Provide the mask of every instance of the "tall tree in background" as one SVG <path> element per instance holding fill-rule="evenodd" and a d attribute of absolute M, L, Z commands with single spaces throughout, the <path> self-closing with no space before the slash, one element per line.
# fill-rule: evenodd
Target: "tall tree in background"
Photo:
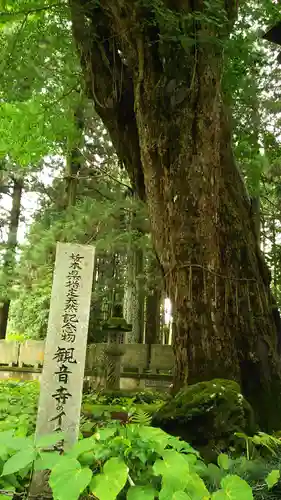
<path fill-rule="evenodd" d="M 140 197 L 147 201 L 154 244 L 162 269 L 168 294 L 173 300 L 176 316 L 176 329 L 174 344 L 176 358 L 175 387 L 215 377 L 231 378 L 240 382 L 244 393 L 257 411 L 264 426 L 272 425 L 276 419 L 268 407 L 272 400 L 281 411 L 281 384 L 280 357 L 277 351 L 277 331 L 272 312 L 269 273 L 260 256 L 254 223 L 244 184 L 233 159 L 230 120 L 223 98 L 221 85 L 224 65 L 224 51 L 237 16 L 236 0 L 188 1 L 134 0 L 119 2 L 111 0 L 97 3 L 71 0 L 73 32 L 81 58 L 88 93 L 94 99 L 96 109 L 108 129 L 119 157 L 123 162 Z"/>
<path fill-rule="evenodd" d="M 76 203 L 65 206 L 65 170 L 61 159 L 61 175 L 54 179 L 52 184 L 40 196 L 39 208 L 32 223 L 25 242 L 21 247 L 21 252 L 15 275 L 14 300 L 12 305 L 9 328 L 9 333 L 23 334 L 27 338 L 44 338 L 46 333 L 56 242 L 61 241 L 96 245 L 96 261 L 95 284 L 92 296 L 89 336 L 89 343 L 103 340 L 102 324 L 112 313 L 115 304 L 122 304 L 126 278 L 127 254 L 128 242 L 132 242 L 133 247 L 136 251 L 140 248 L 142 253 L 148 258 L 152 252 L 149 235 L 140 233 L 141 226 L 145 226 L 146 210 L 138 200 L 131 200 L 126 197 L 127 185 L 122 182 L 123 173 L 118 166 L 115 155 L 111 156 L 112 148 L 107 147 L 107 141 L 98 141 L 105 138 L 102 128 L 95 140 L 95 145 L 86 143 L 83 152 L 84 161 L 80 171 L 79 184 L 77 182 Z M 146 292 L 145 282 L 152 282 L 148 272 L 146 277 L 141 281 L 139 289 L 143 298 Z M 135 324 L 142 342 L 143 318 L 137 317 Z M 130 226 L 127 221 L 134 212 L 134 227 Z M 95 162 L 94 158 L 96 153 L 103 161 L 104 165 Z M 157 281 L 155 265 L 152 273 L 154 285 Z M 52 167 L 56 168 L 54 160 Z M 124 213 L 129 216 L 124 218 Z"/>
<path fill-rule="evenodd" d="M 84 126 L 85 126 L 84 119 L 84 112 L 82 100 L 75 106 L 73 114 L 74 127 L 72 137 L 68 137 L 68 151 L 65 170 L 65 203 L 67 208 L 75 205 L 76 201 L 78 178 L 83 162 L 83 155 L 82 150 L 83 146 Z"/>
<path fill-rule="evenodd" d="M 1 289 L 2 293 L 0 297 L 0 339 L 4 339 L 6 335 L 11 298 L 10 300 L 10 292 L 12 284 L 12 276 L 16 263 L 16 253 L 18 241 L 17 237 L 21 211 L 21 203 L 24 185 L 24 180 L 22 175 L 16 170 L 14 174 L 10 174 L 9 179 L 9 187 L 11 199 L 12 201 L 11 210 L 8 217 L 8 223 L 6 244 L 4 249 L 1 273 Z"/>

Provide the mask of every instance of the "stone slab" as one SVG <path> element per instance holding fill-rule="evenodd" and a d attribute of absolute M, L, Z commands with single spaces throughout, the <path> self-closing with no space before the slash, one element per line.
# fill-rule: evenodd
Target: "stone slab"
<path fill-rule="evenodd" d="M 169 388 L 171 384 L 171 381 L 167 380 L 163 380 L 159 379 L 156 380 L 152 379 L 146 379 L 145 382 L 145 387 L 158 387 Z"/>
<path fill-rule="evenodd" d="M 168 345 L 153 344 L 151 347 L 151 354 L 150 369 L 155 371 L 159 370 L 166 371 L 173 370 L 174 364 L 174 356 L 172 346 Z"/>
<path fill-rule="evenodd" d="M 19 350 L 19 343 L 14 341 L 0 340 L 0 364 L 2 365 L 6 365 L 10 366 L 15 365 L 18 363 Z"/>
<path fill-rule="evenodd" d="M 146 367 L 147 363 L 147 355 L 148 345 L 142 344 L 124 344 L 125 353 L 122 357 L 121 364 L 123 369 L 129 368 L 136 369 L 139 371 L 143 371 Z"/>
<path fill-rule="evenodd" d="M 49 317 L 43 369 L 41 380 L 41 386 L 36 431 L 37 437 L 61 430 L 64 434 L 64 449 L 67 449 L 74 444 L 78 436 L 86 351 L 88 327 L 94 265 L 94 247 L 74 244 L 58 243 L 57 248 Z"/>
<path fill-rule="evenodd" d="M 21 344 L 19 354 L 19 367 L 28 366 L 33 366 L 38 367 L 43 365 L 45 345 L 45 341 L 29 340 Z"/>

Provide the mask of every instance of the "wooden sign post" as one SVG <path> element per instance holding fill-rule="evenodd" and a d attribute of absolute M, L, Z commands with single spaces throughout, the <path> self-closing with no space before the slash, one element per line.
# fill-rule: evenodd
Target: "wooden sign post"
<path fill-rule="evenodd" d="M 36 438 L 57 431 L 62 431 L 65 435 L 63 449 L 71 447 L 78 438 L 84 374 L 90 306 L 91 299 L 95 251 L 94 247 L 74 244 L 58 243 L 57 248 L 46 343 L 36 429 Z"/>

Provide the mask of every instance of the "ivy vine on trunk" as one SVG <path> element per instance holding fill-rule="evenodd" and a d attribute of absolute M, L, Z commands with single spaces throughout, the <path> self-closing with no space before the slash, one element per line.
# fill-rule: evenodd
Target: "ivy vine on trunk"
<path fill-rule="evenodd" d="M 277 332 L 271 308 L 270 277 L 259 250 L 251 210 L 244 185 L 233 158 L 229 112 L 225 107 L 221 87 L 224 58 L 224 44 L 232 30 L 237 13 L 237 2 L 232 0 L 106 0 L 95 2 L 84 0 L 70 0 L 73 34 L 80 54 L 88 95 L 94 100 L 97 111 L 107 128 L 120 159 L 123 163 L 139 196 L 147 203 L 155 249 L 164 275 L 166 289 L 174 304 L 177 324 L 174 342 L 176 359 L 175 385 L 177 389 L 184 384 L 219 377 L 237 380 L 260 417 L 260 422 L 266 427 L 274 427 L 281 409 L 280 358 L 277 349 Z M 278 410 L 271 411 L 269 406 L 273 401 Z"/>

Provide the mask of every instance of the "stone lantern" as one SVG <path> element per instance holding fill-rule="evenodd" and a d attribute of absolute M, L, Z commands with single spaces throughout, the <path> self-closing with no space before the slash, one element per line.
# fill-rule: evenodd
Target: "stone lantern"
<path fill-rule="evenodd" d="M 106 379 L 106 389 L 120 389 L 121 360 L 121 359 L 125 352 L 124 343 L 124 337 L 126 332 L 131 331 L 133 325 L 129 325 L 124 318 L 122 312 L 122 306 L 115 304 L 112 317 L 105 321 L 102 328 L 107 334 L 107 346 L 105 349 L 105 353 L 108 359 Z"/>
<path fill-rule="evenodd" d="M 105 333 L 107 333 L 107 344 L 124 344 L 125 333 L 132 330 L 132 325 L 128 324 L 124 318 L 122 312 L 122 306 L 118 304 L 114 306 L 113 313 L 112 317 L 107 320 L 103 324 L 102 328 Z"/>

